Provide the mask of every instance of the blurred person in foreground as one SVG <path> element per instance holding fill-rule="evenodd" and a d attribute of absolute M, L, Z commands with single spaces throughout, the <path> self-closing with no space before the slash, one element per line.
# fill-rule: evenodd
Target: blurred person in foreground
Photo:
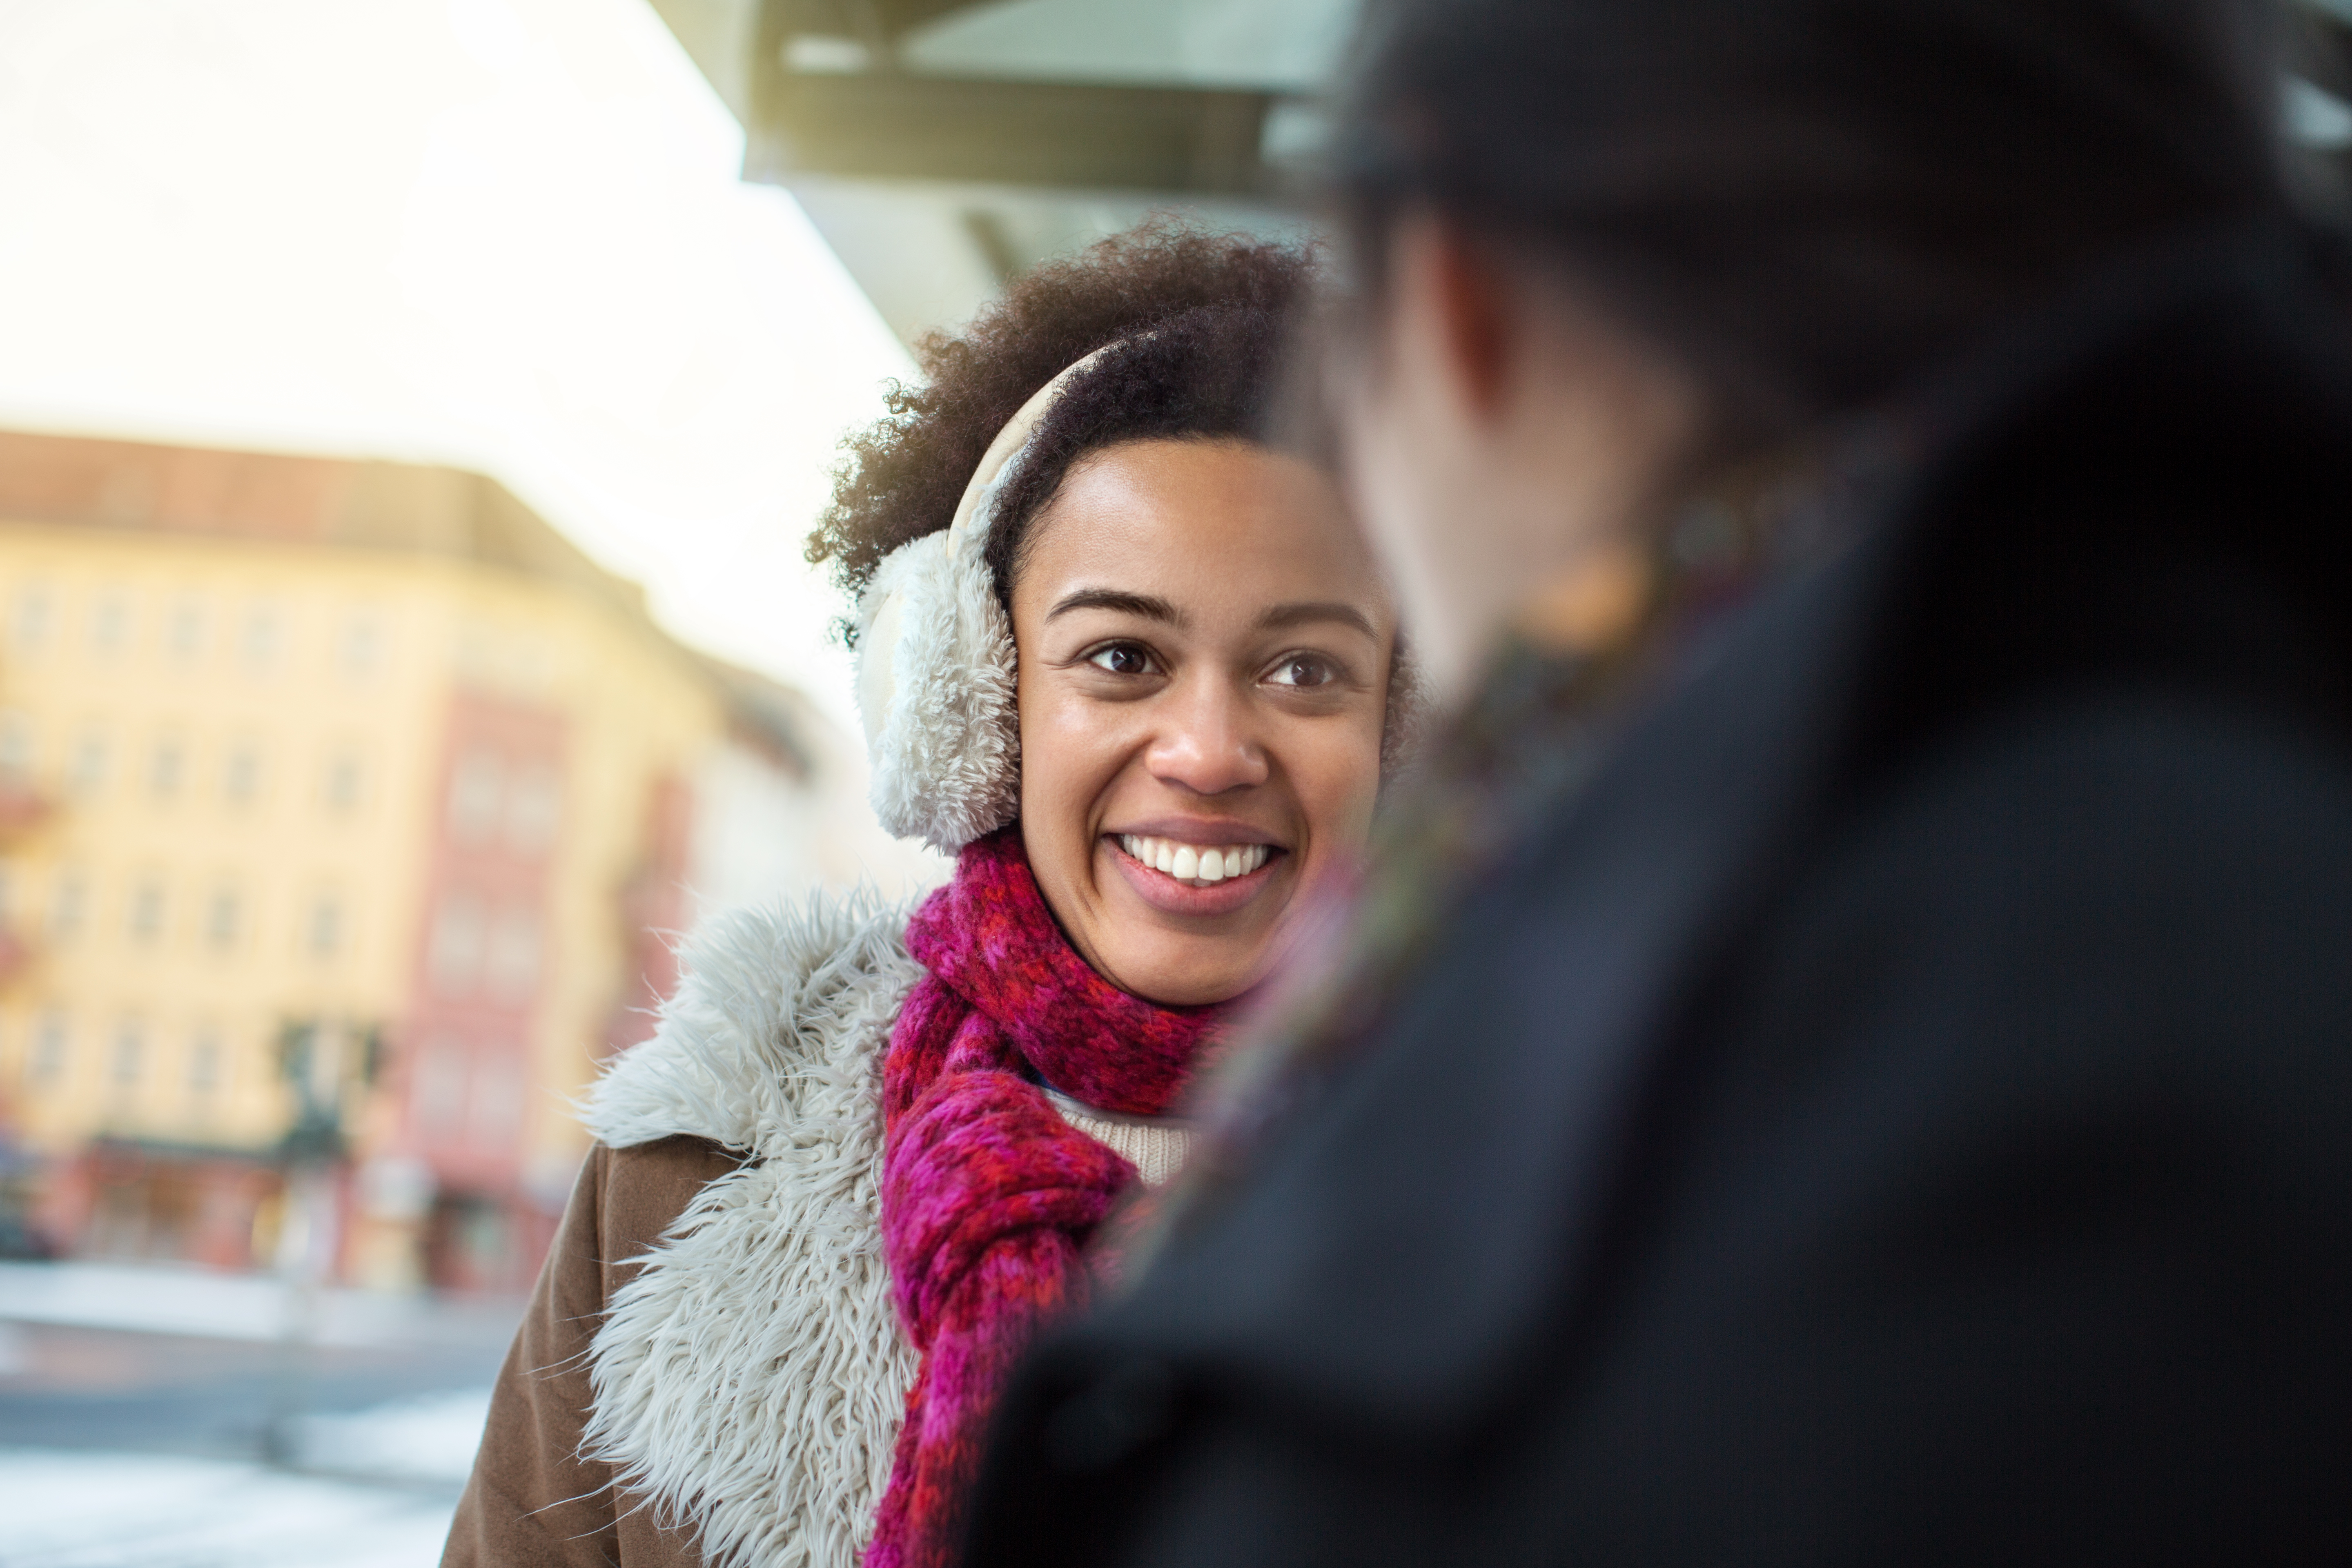
<path fill-rule="evenodd" d="M 999 1382 L 1034 1325 L 1087 1296 L 1082 1253 L 1114 1203 L 1170 1175 L 1191 1142 L 1173 1110 L 1233 1001 L 1265 979 L 1322 885 L 1350 877 L 1405 721 L 1391 596 L 1328 473 L 1262 441 L 1290 315 L 1312 271 L 1301 249 L 1160 226 L 1024 274 L 961 333 L 925 345 L 925 378 L 854 444 L 811 555 L 833 563 L 856 602 L 858 689 L 883 825 L 958 854 L 953 880 L 913 910 L 822 900 L 736 911 L 703 924 L 653 1037 L 611 1065 L 584 1108 L 596 1140 L 503 1373 L 445 1559 L 448 1564 L 919 1568 L 944 1562 Z"/>
<path fill-rule="evenodd" d="M 2334 243 L 2301 214 L 2275 138 L 2281 17 L 2237 0 L 1375 0 L 1338 137 L 1339 198 L 1360 294 L 1331 377 L 1353 491 L 1406 592 L 1407 621 L 1460 713 L 1331 986 L 1272 1028 L 1261 1082 L 1186 1175 L 1157 1257 L 1126 1297 L 1044 1346 L 1012 1385 L 974 1510 L 971 1563 L 2202 1562 L 2352 1555 L 2352 366 Z"/>

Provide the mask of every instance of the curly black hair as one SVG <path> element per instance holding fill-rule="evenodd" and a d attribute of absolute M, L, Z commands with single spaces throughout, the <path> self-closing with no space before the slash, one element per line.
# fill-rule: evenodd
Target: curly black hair
<path fill-rule="evenodd" d="M 1029 458 L 1001 495 L 988 552 L 998 595 L 1007 602 L 1031 525 L 1079 457 L 1116 443 L 1143 438 L 1267 439 L 1283 391 L 1282 356 L 1293 311 L 1306 303 L 1317 264 L 1311 249 L 1160 220 L 1019 276 L 959 334 L 931 333 L 916 345 L 923 383 L 891 384 L 886 417 L 846 441 L 832 502 L 807 542 L 808 560 L 832 565 L 835 581 L 855 600 L 890 551 L 948 526 L 970 478 L 998 432 L 1037 390 L 1078 359 L 1107 344 L 1122 343 L 1065 389 L 1033 439 Z"/>

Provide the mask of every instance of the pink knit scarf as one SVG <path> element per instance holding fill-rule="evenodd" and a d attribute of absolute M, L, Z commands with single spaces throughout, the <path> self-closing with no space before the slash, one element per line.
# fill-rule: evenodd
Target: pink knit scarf
<path fill-rule="evenodd" d="M 907 930 L 909 952 L 929 972 L 912 991 L 894 1028 L 884 1069 L 885 1152 L 880 1221 L 896 1306 L 920 1359 L 866 1568 L 933 1568 L 951 1562 L 961 1498 L 975 1470 L 988 1412 L 1013 1360 L 1041 1320 L 1082 1303 L 1087 1282 L 1079 1264 L 1086 1242 L 1137 1174 L 1130 1163 L 1065 1122 L 1034 1079 L 1099 1110 L 1153 1116 L 1172 1104 L 1218 1015 L 1213 1008 L 1164 1008 L 1117 989 L 1090 969 L 1057 927 L 1029 869 L 1017 825 L 965 847 L 953 880 L 921 905 Z"/>

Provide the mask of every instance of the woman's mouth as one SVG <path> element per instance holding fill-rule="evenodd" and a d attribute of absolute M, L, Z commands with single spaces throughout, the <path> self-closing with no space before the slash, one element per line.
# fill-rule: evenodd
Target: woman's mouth
<path fill-rule="evenodd" d="M 1273 852 L 1271 847 L 1262 844 L 1201 846 L 1169 838 L 1119 834 L 1118 843 L 1130 858 L 1190 887 L 1205 887 L 1248 875 L 1264 866 Z"/>
<path fill-rule="evenodd" d="M 1219 917 L 1233 914 L 1249 905 L 1273 882 L 1275 868 L 1288 852 L 1277 847 L 1260 843 L 1206 844 L 1154 836 L 1120 834 L 1106 836 L 1114 861 L 1127 884 L 1148 904 L 1167 914 L 1189 917 Z"/>

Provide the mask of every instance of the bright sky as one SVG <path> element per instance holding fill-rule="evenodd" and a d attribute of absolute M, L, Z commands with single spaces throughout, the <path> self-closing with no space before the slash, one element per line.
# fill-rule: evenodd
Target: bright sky
<path fill-rule="evenodd" d="M 881 383 L 911 371 L 905 353 L 786 195 L 738 183 L 740 132 L 644 0 L 0 0 L 0 425 L 22 428 L 457 463 L 495 473 L 607 565 L 647 584 L 657 616 L 682 639 L 803 686 L 855 733 L 846 658 L 825 638 L 839 602 L 798 555 L 841 433 L 878 415 Z"/>

